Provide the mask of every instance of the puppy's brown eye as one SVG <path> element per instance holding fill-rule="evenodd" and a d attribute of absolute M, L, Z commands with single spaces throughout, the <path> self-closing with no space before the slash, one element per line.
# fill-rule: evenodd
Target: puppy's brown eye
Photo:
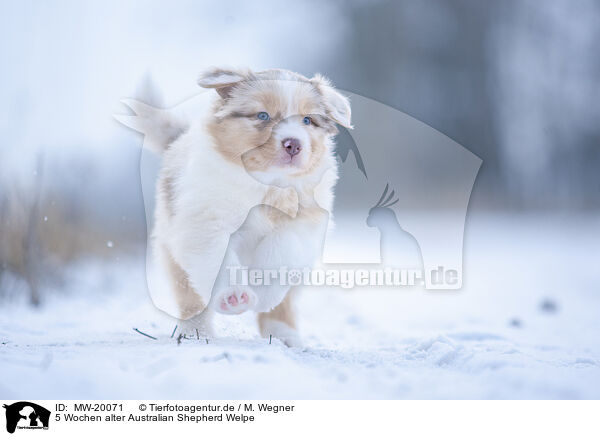
<path fill-rule="evenodd" d="M 263 121 L 268 121 L 270 118 L 269 114 L 266 112 L 260 112 L 257 114 L 257 118 Z"/>
<path fill-rule="evenodd" d="M 306 116 L 306 117 L 303 118 L 303 124 L 308 125 L 309 125 L 313 122 L 312 121 L 311 117 Z"/>

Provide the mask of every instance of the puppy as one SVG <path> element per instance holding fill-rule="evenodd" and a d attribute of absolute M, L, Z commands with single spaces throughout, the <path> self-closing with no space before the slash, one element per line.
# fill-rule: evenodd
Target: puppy
<path fill-rule="evenodd" d="M 186 328 L 211 335 L 212 313 L 237 314 L 250 310 L 258 312 L 259 329 L 264 337 L 276 336 L 290 346 L 299 345 L 292 302 L 295 291 L 277 278 L 269 283 L 251 285 L 232 283 L 232 271 L 240 271 L 244 268 L 277 270 L 281 267 L 292 269 L 312 266 L 320 257 L 325 234 L 331 215 L 337 170 L 333 139 L 337 131 L 336 123 L 351 129 L 351 110 L 348 100 L 333 88 L 326 79 L 318 75 L 310 79 L 293 72 L 275 69 L 258 72 L 220 69 L 213 69 L 201 75 L 198 82 L 201 87 L 215 90 L 211 103 L 204 112 L 186 121 L 169 113 L 129 102 L 139 117 L 128 125 L 144 132 L 147 140 L 163 156 L 157 187 L 155 222 L 152 236 L 153 254 L 169 278 L 169 284 Z"/>

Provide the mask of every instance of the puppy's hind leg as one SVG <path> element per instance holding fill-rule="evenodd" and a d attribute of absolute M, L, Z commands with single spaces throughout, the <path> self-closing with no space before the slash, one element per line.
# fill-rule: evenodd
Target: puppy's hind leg
<path fill-rule="evenodd" d="M 280 304 L 268 312 L 258 313 L 258 324 L 261 335 L 265 338 L 272 336 L 279 339 L 290 347 L 301 347 L 302 343 L 296 327 L 296 311 L 294 303 L 295 297 L 298 291 L 298 287 L 292 287 Z"/>

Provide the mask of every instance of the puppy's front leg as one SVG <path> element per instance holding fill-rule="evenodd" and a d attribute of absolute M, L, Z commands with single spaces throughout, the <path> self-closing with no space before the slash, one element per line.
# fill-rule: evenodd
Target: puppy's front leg
<path fill-rule="evenodd" d="M 187 274 L 192 288 L 197 295 L 197 299 L 200 303 L 193 308 L 185 307 L 180 307 L 181 313 L 188 315 L 182 317 L 186 319 L 198 314 L 208 306 L 212 296 L 212 292 L 227 251 L 230 235 L 222 231 L 214 232 L 204 231 L 193 234 L 176 234 L 173 252 L 175 258 Z M 185 304 L 185 301 L 180 301 L 180 304 Z"/>
<path fill-rule="evenodd" d="M 171 277 L 172 290 L 179 308 L 178 333 L 192 337 L 207 338 L 213 336 L 212 320 L 214 312 L 209 303 L 211 299 L 214 284 L 221 265 L 219 259 L 223 259 L 228 241 L 228 236 L 224 234 L 217 234 L 211 239 L 206 238 L 200 241 L 191 238 L 175 240 L 173 252 L 179 254 L 179 263 L 166 247 L 162 251 L 163 259 L 166 263 Z M 200 249 L 190 244 L 199 242 Z"/>
<path fill-rule="evenodd" d="M 180 333 L 194 337 L 207 338 L 213 336 L 212 322 L 215 312 L 226 314 L 238 314 L 253 308 L 257 300 L 255 293 L 247 286 L 238 285 L 230 283 L 228 266 L 240 266 L 239 261 L 234 249 L 230 235 L 220 234 L 212 239 L 203 241 L 203 250 L 188 257 L 188 267 L 191 271 L 190 280 L 194 285 L 193 289 L 185 280 L 186 286 L 184 290 L 179 286 L 174 286 L 183 319 L 178 324 Z M 178 284 L 184 283 L 181 279 L 184 273 L 181 269 Z M 217 265 L 219 259 L 223 260 Z"/>
<path fill-rule="evenodd" d="M 260 332 L 263 337 L 268 338 L 272 335 L 280 340 L 290 347 L 301 347 L 302 343 L 296 328 L 296 312 L 294 303 L 295 297 L 298 291 L 298 287 L 292 287 L 287 294 L 281 303 L 270 311 L 258 314 L 258 323 Z"/>
<path fill-rule="evenodd" d="M 232 235 L 216 281 L 213 290 L 209 305 L 209 309 L 228 315 L 233 315 L 242 313 L 255 307 L 257 302 L 257 297 L 254 291 L 248 286 L 241 283 L 241 281 L 232 280 L 232 276 L 236 278 L 237 271 L 241 270 L 242 266 L 236 252 L 236 236 Z"/>
<path fill-rule="evenodd" d="M 214 337 L 213 322 L 214 311 L 207 307 L 200 313 L 188 319 L 180 320 L 177 324 L 177 335 L 182 334 L 186 335 L 191 338 L 206 339 Z"/>

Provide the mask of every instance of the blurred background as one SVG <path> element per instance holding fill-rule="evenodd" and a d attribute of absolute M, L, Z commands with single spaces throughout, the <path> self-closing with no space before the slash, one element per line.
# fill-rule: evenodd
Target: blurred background
<path fill-rule="evenodd" d="M 135 95 L 165 107 L 175 105 L 198 92 L 195 82 L 198 72 L 210 66 L 248 66 L 254 69 L 285 68 L 311 76 L 317 72 L 327 75 L 338 88 L 374 99 L 409 115 L 442 132 L 484 160 L 469 205 L 472 217 L 481 212 L 492 216 L 579 216 L 595 222 L 600 204 L 600 57 L 596 56 L 600 32 L 600 3 L 594 0 L 568 1 L 505 0 L 499 3 L 471 0 L 276 2 L 270 4 L 236 1 L 214 2 L 104 1 L 100 2 L 0 0 L 0 113 L 0 305 L 19 300 L 42 305 L 47 289 L 61 290 L 68 281 L 64 272 L 78 262 L 92 260 L 112 265 L 127 259 L 143 269 L 146 238 L 146 227 L 139 166 L 142 138 L 117 123 L 111 115 L 125 112 L 118 100 Z"/>

